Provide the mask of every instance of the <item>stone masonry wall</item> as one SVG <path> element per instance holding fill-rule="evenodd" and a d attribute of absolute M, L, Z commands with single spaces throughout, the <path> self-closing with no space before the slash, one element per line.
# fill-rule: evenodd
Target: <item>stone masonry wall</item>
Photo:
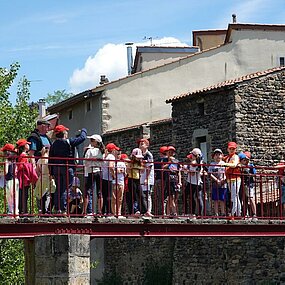
<path fill-rule="evenodd" d="M 154 160 L 158 160 L 159 156 L 159 148 L 162 146 L 173 145 L 172 130 L 172 120 L 168 119 L 168 120 L 161 121 L 159 122 L 155 122 L 150 125 L 150 140 L 151 144 L 150 145 L 150 149 L 154 156 Z"/>
<path fill-rule="evenodd" d="M 160 278 L 163 278 L 165 274 L 172 273 L 172 282 L 168 284 L 180 285 L 193 284 L 284 284 L 285 280 L 285 237 L 201 237 L 179 238 L 114 238 L 105 240 L 105 272 L 110 273 L 116 271 L 117 275 L 121 277 L 124 285 L 139 284 L 143 284 L 146 270 L 151 270 L 147 265 L 156 262 L 156 269 L 159 273 L 159 267 L 168 264 L 172 264 L 172 267 L 167 269 L 171 272 L 162 272 Z"/>
<path fill-rule="evenodd" d="M 136 127 L 123 130 L 116 131 L 109 133 L 104 134 L 103 136 L 103 140 L 105 144 L 112 142 L 114 143 L 121 148 L 123 153 L 128 153 L 126 154 L 130 155 L 133 148 L 137 147 L 137 140 L 143 136 L 143 128 L 140 126 L 136 126 Z"/>
<path fill-rule="evenodd" d="M 202 136 L 207 133 L 207 147 L 210 152 L 216 148 L 220 148 L 224 151 L 226 151 L 228 140 L 236 140 L 235 131 L 236 133 L 235 116 L 235 109 L 234 94 L 232 89 L 211 93 L 205 93 L 198 95 L 187 97 L 183 100 L 180 100 L 172 103 L 173 133 L 173 138 L 180 160 L 183 160 L 192 148 L 199 146 L 198 142 L 194 140 L 195 131 Z M 208 153 L 208 160 L 210 160 L 210 153 Z M 203 111 L 201 108 L 203 104 Z"/>
<path fill-rule="evenodd" d="M 284 158 L 285 152 L 285 130 L 284 126 L 285 116 L 285 71 L 254 79 L 249 82 L 240 83 L 235 90 L 236 114 L 236 135 L 241 148 L 251 150 L 256 164 L 267 165 L 272 165 Z"/>
<path fill-rule="evenodd" d="M 137 139 L 144 137 L 144 131 L 143 126 L 137 126 L 132 128 L 124 129 L 104 134 L 103 136 L 103 140 L 105 144 L 112 142 L 119 146 L 122 150 L 122 152 L 127 153 L 129 156 L 133 148 L 137 147 Z M 172 120 L 170 119 L 152 123 L 149 127 L 150 150 L 154 156 L 155 159 L 158 159 L 159 148 L 163 145 L 168 145 L 172 144 Z"/>

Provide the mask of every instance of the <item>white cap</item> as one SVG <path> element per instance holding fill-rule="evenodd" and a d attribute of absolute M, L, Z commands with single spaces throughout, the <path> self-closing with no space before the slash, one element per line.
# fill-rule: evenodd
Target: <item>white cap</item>
<path fill-rule="evenodd" d="M 201 156 L 202 154 L 201 150 L 199 148 L 195 148 L 190 152 L 196 156 L 198 155 Z"/>
<path fill-rule="evenodd" d="M 141 149 L 137 148 L 136 148 L 132 150 L 132 156 L 135 156 L 137 158 L 143 158 L 144 156 L 143 157 Z"/>
<path fill-rule="evenodd" d="M 101 143 L 102 141 L 102 137 L 100 135 L 96 134 L 89 136 L 87 136 L 87 138 L 96 140 L 97 142 Z"/>

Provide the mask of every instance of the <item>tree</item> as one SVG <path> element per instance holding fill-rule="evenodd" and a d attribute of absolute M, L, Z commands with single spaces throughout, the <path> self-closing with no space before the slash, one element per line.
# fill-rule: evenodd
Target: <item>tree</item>
<path fill-rule="evenodd" d="M 72 93 L 67 93 L 65 89 L 63 90 L 58 90 L 53 92 L 55 93 L 52 94 L 48 93 L 47 97 L 44 98 L 46 102 L 49 106 L 55 104 L 56 104 L 73 96 L 75 95 Z"/>
<path fill-rule="evenodd" d="M 38 114 L 37 110 L 29 105 L 30 95 L 29 89 L 30 83 L 24 76 L 20 81 L 18 85 L 16 104 L 13 106 L 9 99 L 10 95 L 8 91 L 13 82 L 17 76 L 17 72 L 20 66 L 18 63 L 10 64 L 10 69 L 4 68 L 0 68 L 0 146 L 3 146 L 6 142 L 15 143 L 20 138 L 26 138 L 31 131 L 35 126 L 35 121 Z M 0 241 L 0 276 L 1 284 L 24 284 L 24 252 L 23 241 L 19 240 L 13 240 L 5 239 Z M 4 193 L 3 189 L 0 189 L 0 209 L 1 213 L 6 213 L 6 207 L 4 204 Z"/>

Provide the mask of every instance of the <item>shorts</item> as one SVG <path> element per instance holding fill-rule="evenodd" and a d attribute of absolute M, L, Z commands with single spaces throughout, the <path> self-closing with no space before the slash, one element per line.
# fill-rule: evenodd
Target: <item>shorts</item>
<path fill-rule="evenodd" d="M 255 189 L 253 184 L 249 184 L 251 185 L 244 185 L 244 187 L 245 195 L 250 198 L 254 198 L 255 196 Z"/>
<path fill-rule="evenodd" d="M 212 200 L 215 201 L 226 201 L 227 199 L 227 188 L 221 187 L 213 187 L 212 190 Z"/>

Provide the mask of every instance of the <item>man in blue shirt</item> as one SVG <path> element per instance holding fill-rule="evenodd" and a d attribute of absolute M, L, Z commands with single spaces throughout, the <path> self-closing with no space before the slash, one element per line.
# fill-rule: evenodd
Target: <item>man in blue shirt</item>
<path fill-rule="evenodd" d="M 36 129 L 32 131 L 30 136 L 28 137 L 27 141 L 31 143 L 30 146 L 29 156 L 41 157 L 41 151 L 43 147 L 50 147 L 51 143 L 51 139 L 47 136 L 47 132 L 48 132 L 50 127 L 50 123 L 46 120 L 42 119 L 38 119 Z"/>

